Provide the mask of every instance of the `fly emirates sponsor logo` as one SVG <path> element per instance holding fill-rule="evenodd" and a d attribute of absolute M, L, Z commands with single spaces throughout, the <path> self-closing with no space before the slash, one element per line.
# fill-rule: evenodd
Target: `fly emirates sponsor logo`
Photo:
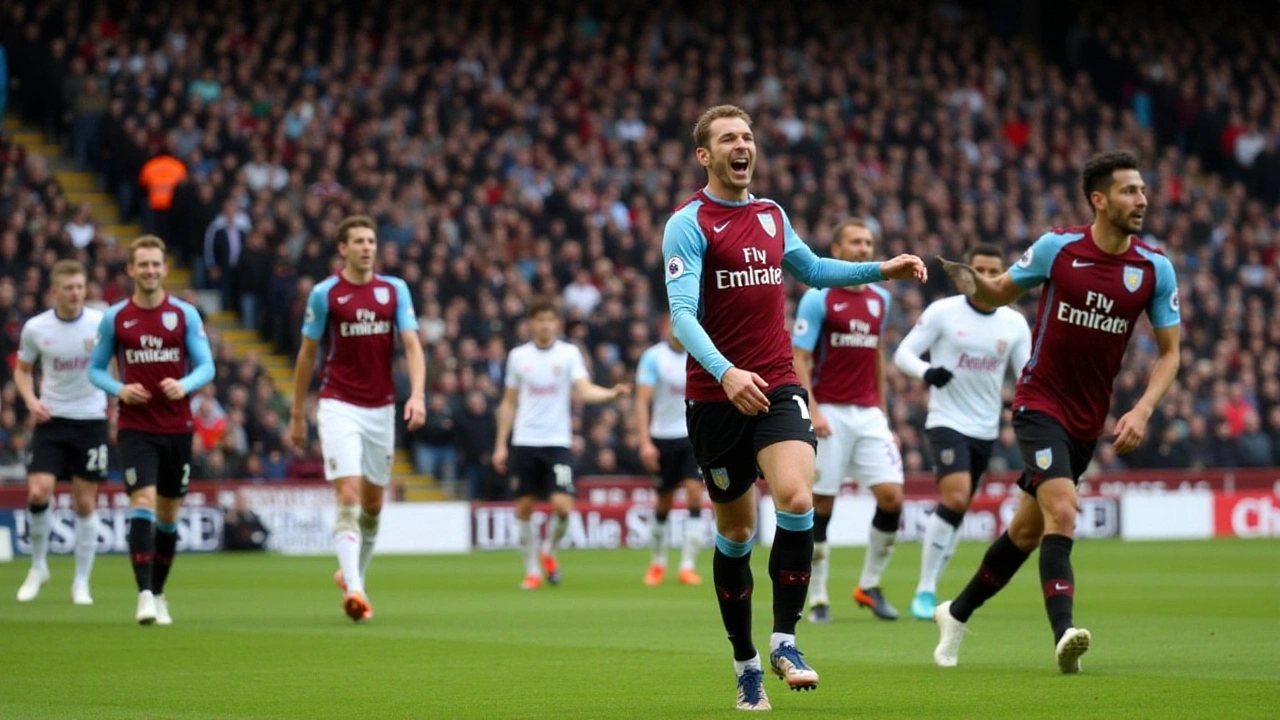
<path fill-rule="evenodd" d="M 125 361 L 129 364 L 160 363 L 176 363 L 182 361 L 181 347 L 165 347 L 163 338 L 145 334 L 139 338 L 140 349 L 125 349 Z"/>
<path fill-rule="evenodd" d="M 834 348 L 874 348 L 879 346 L 879 336 L 873 333 L 871 325 L 863 320 L 854 319 L 849 321 L 849 333 L 835 332 L 830 333 L 830 345 Z"/>
<path fill-rule="evenodd" d="M 375 312 L 367 309 L 357 309 L 355 322 L 340 322 L 340 333 L 342 337 L 355 337 L 387 334 L 391 332 L 391 320 L 379 320 Z"/>
<path fill-rule="evenodd" d="M 729 270 L 721 269 L 716 271 L 716 289 L 723 290 L 765 285 L 781 285 L 783 281 L 783 273 L 780 266 L 764 267 L 758 266 L 767 263 L 767 251 L 752 247 L 742 248 L 742 250 L 747 267 L 742 270 Z"/>
<path fill-rule="evenodd" d="M 1059 302 L 1056 311 L 1056 319 L 1061 322 L 1090 329 L 1118 335 L 1128 334 L 1130 321 L 1110 315 L 1116 302 L 1100 292 L 1087 291 L 1086 299 L 1084 308 L 1073 307 L 1063 300 Z"/>

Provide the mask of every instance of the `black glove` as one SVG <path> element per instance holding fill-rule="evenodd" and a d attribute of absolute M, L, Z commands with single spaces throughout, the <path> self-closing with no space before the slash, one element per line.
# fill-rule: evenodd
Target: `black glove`
<path fill-rule="evenodd" d="M 932 386 L 938 388 L 942 388 L 948 384 L 954 377 L 953 373 L 948 369 L 941 367 L 932 367 L 923 374 L 923 379 Z"/>

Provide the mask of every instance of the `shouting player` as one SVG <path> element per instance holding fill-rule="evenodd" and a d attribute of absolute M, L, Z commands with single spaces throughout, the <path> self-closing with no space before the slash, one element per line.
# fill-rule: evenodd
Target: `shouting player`
<path fill-rule="evenodd" d="M 710 107 L 699 119 L 694 129 L 695 155 L 707 174 L 707 185 L 681 206 L 666 223 L 662 244 L 673 332 L 694 359 L 688 365 L 686 413 L 690 439 L 716 515 L 717 532 L 712 574 L 722 619 L 732 645 L 737 682 L 737 707 L 746 710 L 768 710 L 760 658 L 751 637 L 751 597 L 754 584 L 749 561 L 757 522 L 752 488 L 762 474 L 776 506 L 777 528 L 769 562 L 774 597 L 770 665 L 795 690 L 816 688 L 819 678 L 796 647 L 795 630 L 807 596 L 813 548 L 812 480 L 816 443 L 805 391 L 797 382 L 785 323 L 783 269 L 812 287 L 838 287 L 896 278 L 925 278 L 922 260 L 906 254 L 884 263 L 855 263 L 818 258 L 795 233 L 786 214 L 777 203 L 753 197 L 748 191 L 757 156 L 749 115 L 734 105 Z"/>
<path fill-rule="evenodd" d="M 581 351 L 575 345 L 558 339 L 562 320 L 556 307 L 549 299 L 532 302 L 528 312 L 533 340 L 509 351 L 504 383 L 505 391 L 497 411 L 497 432 L 492 462 L 499 475 L 512 474 L 515 487 L 517 520 L 522 554 L 525 562 L 525 577 L 520 587 L 526 590 L 540 589 L 545 571 L 548 583 L 558 585 L 561 579 L 556 551 L 568 529 L 569 517 L 575 503 L 571 413 L 573 397 L 591 405 L 611 402 L 631 392 L 625 383 L 607 389 L 590 382 Z M 550 499 L 553 512 L 550 529 L 540 549 L 531 521 L 536 501 Z"/>
<path fill-rule="evenodd" d="M 318 402 L 317 421 L 327 480 L 333 484 L 338 506 L 335 528 L 335 552 L 340 566 L 333 579 L 344 593 L 343 610 L 356 623 L 374 615 L 363 585 L 376 543 L 385 489 L 390 480 L 395 446 L 395 390 L 392 373 L 396 333 L 401 337 L 412 390 L 403 410 L 408 429 L 415 430 L 425 423 L 425 360 L 409 290 L 402 279 L 374 273 L 377 245 L 374 220 L 365 216 L 351 216 L 341 221 L 336 232 L 338 253 L 345 259 L 342 271 L 315 285 L 308 298 L 302 330 L 302 344 L 296 360 L 290 434 L 294 447 L 304 448 L 307 430 L 304 409 L 321 343 L 325 348 Z"/>
<path fill-rule="evenodd" d="M 853 593 L 854 600 L 884 620 L 897 620 L 899 613 L 884 597 L 879 585 L 892 553 L 901 517 L 904 481 L 901 456 L 887 420 L 882 332 L 892 302 L 888 292 L 874 285 L 809 290 L 801 297 L 793 330 L 793 351 L 796 376 L 809 395 L 809 411 L 818 441 L 813 489 L 814 519 L 814 542 L 809 621 L 823 624 L 831 621 L 827 583 L 831 558 L 827 535 L 836 497 L 845 478 L 851 477 L 872 491 L 876 502 L 861 577 Z M 833 233 L 832 256 L 840 260 L 866 262 L 873 258 L 873 236 L 866 222 L 856 218 L 838 224 Z"/>
<path fill-rule="evenodd" d="M 703 493 L 696 460 L 689 442 L 684 410 L 688 354 L 667 327 L 666 338 L 643 353 L 638 364 L 636 382 L 635 421 L 639 438 L 640 456 L 647 469 L 657 475 L 657 492 L 651 538 L 651 563 L 644 580 L 646 585 L 659 585 L 664 578 L 667 565 L 666 541 L 668 530 L 668 520 L 677 488 L 684 486 L 689 518 L 684 527 L 684 543 L 678 578 L 682 584 L 697 585 L 703 581 L 694 568 L 702 532 L 701 514 Z"/>
<path fill-rule="evenodd" d="M 194 306 L 168 295 L 162 284 L 168 272 L 165 244 L 160 238 L 146 234 L 130 244 L 128 272 L 134 283 L 133 296 L 108 308 L 102 319 L 88 374 L 94 385 L 119 398 L 118 446 L 131 508 L 129 547 L 139 594 L 135 618 L 142 625 L 172 623 L 164 587 L 176 554 L 178 514 L 188 490 L 194 425 L 188 396 L 213 380 L 216 371 L 200 314 Z M 107 367 L 114 357 L 120 379 L 110 375 Z"/>
<path fill-rule="evenodd" d="M 34 600 L 50 575 L 47 562 L 51 524 L 49 505 L 56 481 L 71 481 L 75 512 L 75 568 L 71 591 L 75 605 L 92 605 L 89 583 L 99 534 L 96 507 L 98 484 L 105 479 L 108 457 L 107 397 L 90 382 L 87 372 L 102 314 L 99 310 L 85 307 L 86 271 L 79 261 L 59 260 L 49 273 L 55 306 L 29 319 L 22 329 L 14 380 L 18 391 L 36 422 L 28 473 L 29 531 L 33 565 L 17 594 L 19 603 Z M 38 358 L 41 362 L 40 396 L 35 391 L 32 367 Z"/>
<path fill-rule="evenodd" d="M 1137 319 L 1145 310 L 1153 326 L 1158 350 L 1143 397 L 1115 424 L 1114 448 L 1118 454 L 1130 453 L 1142 443 L 1150 416 L 1175 379 L 1179 365 L 1180 318 L 1177 281 L 1170 259 L 1133 237 L 1141 229 L 1148 201 L 1135 157 L 1126 152 L 1110 152 L 1089 159 L 1082 172 L 1082 188 L 1096 214 L 1092 225 L 1051 231 L 1041 236 L 1010 270 L 991 280 L 967 265 L 943 261 L 948 275 L 963 294 L 993 307 L 1006 306 L 1037 285 L 1044 285 L 1034 329 L 1032 351 L 1015 392 L 1013 425 L 1026 468 L 1018 483 L 1025 492 L 1007 529 L 988 550 L 977 573 L 954 601 L 941 603 L 934 612 L 941 636 L 933 657 L 939 666 L 955 666 L 969 616 L 1006 584 L 1036 547 L 1040 546 L 1040 577 L 1046 610 L 1054 633 L 1056 663 L 1063 674 L 1080 672 L 1080 657 L 1090 648 L 1090 631 L 1075 627 L 1073 616 L 1074 578 L 1071 557 L 1078 502 L 1076 484 L 1088 464 L 1103 430 L 1111 402 L 1112 386 Z"/>
<path fill-rule="evenodd" d="M 1031 351 L 1030 329 L 1023 315 L 1008 307 L 995 308 L 979 300 L 959 295 L 936 301 L 927 308 L 896 350 L 894 362 L 903 373 L 932 385 L 925 426 L 935 466 L 940 500 L 928 521 L 924 536 L 919 583 L 909 611 L 918 620 L 933 619 L 937 582 L 960 539 L 959 527 L 987 466 L 1000 425 L 1004 379 L 1011 370 L 1015 380 L 1021 373 Z M 978 274 L 994 279 L 1006 270 L 1000 249 L 990 245 L 979 245 L 968 253 L 968 263 Z M 919 357 L 928 352 L 930 363 Z"/>

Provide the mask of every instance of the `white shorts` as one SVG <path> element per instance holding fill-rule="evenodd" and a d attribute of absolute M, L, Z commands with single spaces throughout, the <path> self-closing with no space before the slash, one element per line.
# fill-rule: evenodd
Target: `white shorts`
<path fill-rule="evenodd" d="M 318 405 L 318 428 L 325 465 L 325 478 L 330 481 L 346 477 L 363 477 L 375 485 L 385 486 L 390 482 L 395 440 L 395 404 L 373 408 L 357 406 L 331 398 L 320 398 Z"/>
<path fill-rule="evenodd" d="M 879 408 L 819 403 L 818 408 L 831 426 L 831 436 L 818 439 L 815 478 L 813 492 L 818 495 L 835 496 L 846 479 L 851 479 L 865 487 L 886 483 L 903 484 L 903 464 L 899 450 L 894 440 L 885 415 Z"/>

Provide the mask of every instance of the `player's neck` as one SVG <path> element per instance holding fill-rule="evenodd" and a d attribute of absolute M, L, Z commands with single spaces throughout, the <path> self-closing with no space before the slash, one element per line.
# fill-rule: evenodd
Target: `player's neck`
<path fill-rule="evenodd" d="M 547 350 L 554 346 L 556 341 L 554 337 L 545 341 L 535 338 L 533 342 L 536 348 L 540 350 Z"/>
<path fill-rule="evenodd" d="M 344 266 L 341 272 L 341 276 L 348 282 L 352 284 L 361 285 L 366 284 L 372 280 L 374 275 L 372 269 L 362 272 L 355 269 L 349 266 Z"/>
<path fill-rule="evenodd" d="M 140 290 L 135 291 L 132 300 L 135 305 L 145 309 L 152 309 L 157 307 L 162 304 L 166 296 L 165 292 L 162 288 L 151 292 Z"/>
<path fill-rule="evenodd" d="M 706 189 L 706 193 L 714 199 L 732 203 L 746 203 L 749 198 L 749 188 L 736 189 L 725 187 L 716 176 L 712 174 L 708 176 Z"/>
<path fill-rule="evenodd" d="M 1092 226 L 1091 231 L 1093 241 L 1096 246 L 1105 253 L 1113 255 L 1121 254 L 1127 251 L 1131 243 L 1131 238 L 1130 234 L 1121 230 L 1102 218 L 1098 218 Z"/>
<path fill-rule="evenodd" d="M 65 322 L 73 322 L 79 319 L 83 314 L 83 308 L 78 310 L 73 308 L 64 308 L 55 305 L 54 311 L 58 320 Z"/>

